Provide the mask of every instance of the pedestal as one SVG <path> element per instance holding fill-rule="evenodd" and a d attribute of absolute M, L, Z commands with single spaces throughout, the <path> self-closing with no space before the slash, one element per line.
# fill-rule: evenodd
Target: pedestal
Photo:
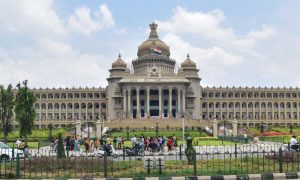
<path fill-rule="evenodd" d="M 238 123 L 236 119 L 235 118 L 232 122 L 233 130 L 233 135 L 235 138 L 238 134 L 238 133 L 237 130 L 238 132 L 237 127 L 237 123 Z"/>
<path fill-rule="evenodd" d="M 215 118 L 213 121 L 213 134 L 214 138 L 217 138 L 218 134 L 218 122 Z"/>
<path fill-rule="evenodd" d="M 81 122 L 82 121 L 78 120 L 76 122 L 76 135 L 81 137 L 82 133 L 81 135 Z"/>
<path fill-rule="evenodd" d="M 96 136 L 97 138 L 101 138 L 102 137 L 101 126 L 102 124 L 100 120 L 99 119 L 96 123 Z"/>

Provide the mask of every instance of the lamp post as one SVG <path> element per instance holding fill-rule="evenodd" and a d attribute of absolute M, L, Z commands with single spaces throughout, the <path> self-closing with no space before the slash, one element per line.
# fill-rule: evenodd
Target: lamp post
<path fill-rule="evenodd" d="M 158 138 L 158 123 L 156 123 L 156 138 Z"/>
<path fill-rule="evenodd" d="M 184 144 L 185 136 L 184 138 L 185 128 L 185 122 L 184 115 L 182 112 L 181 116 L 182 120 L 182 140 Z"/>

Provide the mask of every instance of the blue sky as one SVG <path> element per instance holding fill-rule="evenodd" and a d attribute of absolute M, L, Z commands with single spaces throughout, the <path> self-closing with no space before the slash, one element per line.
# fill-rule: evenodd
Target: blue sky
<path fill-rule="evenodd" d="M 181 0 L 167 1 L 156 0 L 150 1 L 135 0 L 127 1 L 41 0 L 9 0 L 11 1 L 0 1 L 0 84 L 8 85 L 10 83 L 14 85 L 28 78 L 30 87 L 99 87 L 103 87 L 107 85 L 108 70 L 120 51 L 124 60 L 129 64 L 136 56 L 138 45 L 147 39 L 149 31 L 148 25 L 154 21 L 158 24 L 158 33 L 160 38 L 170 46 L 171 55 L 179 64 L 184 61 L 188 52 L 198 66 L 203 86 L 232 86 L 279 87 L 300 86 L 300 63 L 299 59 L 300 55 L 300 25 L 298 21 L 300 17 L 300 1 L 259 0 L 245 1 L 235 0 L 185 1 Z"/>

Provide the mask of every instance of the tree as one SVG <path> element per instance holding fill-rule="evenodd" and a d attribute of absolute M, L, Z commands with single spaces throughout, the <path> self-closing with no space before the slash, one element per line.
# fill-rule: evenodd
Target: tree
<path fill-rule="evenodd" d="M 57 158 L 62 159 L 60 158 L 65 158 L 66 157 L 65 152 L 64 146 L 63 143 L 62 134 L 61 131 L 58 135 L 58 141 L 57 154 Z"/>
<path fill-rule="evenodd" d="M 3 86 L 0 86 L 0 120 L 1 127 L 3 131 L 4 135 L 4 139 L 5 143 L 7 143 L 7 139 L 8 133 L 12 131 L 11 124 L 13 115 L 14 101 L 14 96 L 12 88 L 11 84 L 10 86 L 9 84 L 6 90 Z"/>
<path fill-rule="evenodd" d="M 17 90 L 16 99 L 16 103 L 15 110 L 16 118 L 19 123 L 20 129 L 20 136 L 25 138 L 25 144 L 27 144 L 27 140 L 28 136 L 32 134 L 32 130 L 34 126 L 35 113 L 34 104 L 36 100 L 36 98 L 32 92 L 31 93 L 29 89 L 27 86 L 27 80 L 25 80 L 22 84 L 21 86 L 20 82 L 17 86 L 18 92 Z"/>

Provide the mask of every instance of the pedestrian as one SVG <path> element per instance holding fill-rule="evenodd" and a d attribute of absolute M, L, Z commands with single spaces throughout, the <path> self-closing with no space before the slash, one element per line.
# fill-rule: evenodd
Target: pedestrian
<path fill-rule="evenodd" d="M 117 140 L 118 142 L 118 149 L 121 149 L 122 141 L 122 139 L 120 135 Z"/>
<path fill-rule="evenodd" d="M 164 136 L 162 136 L 161 141 L 161 151 L 164 152 L 165 142 L 166 144 L 165 140 L 166 141 Z"/>
<path fill-rule="evenodd" d="M 113 140 L 113 145 L 114 149 L 117 149 L 117 143 L 118 141 L 116 135 Z"/>
<path fill-rule="evenodd" d="M 143 155 L 144 157 L 144 145 L 145 141 L 144 136 L 141 137 L 140 148 L 141 148 L 140 151 L 142 152 L 140 152 L 142 157 Z"/>
<path fill-rule="evenodd" d="M 75 156 L 79 155 L 80 153 L 80 144 L 78 138 L 76 137 L 74 142 L 74 146 Z"/>

